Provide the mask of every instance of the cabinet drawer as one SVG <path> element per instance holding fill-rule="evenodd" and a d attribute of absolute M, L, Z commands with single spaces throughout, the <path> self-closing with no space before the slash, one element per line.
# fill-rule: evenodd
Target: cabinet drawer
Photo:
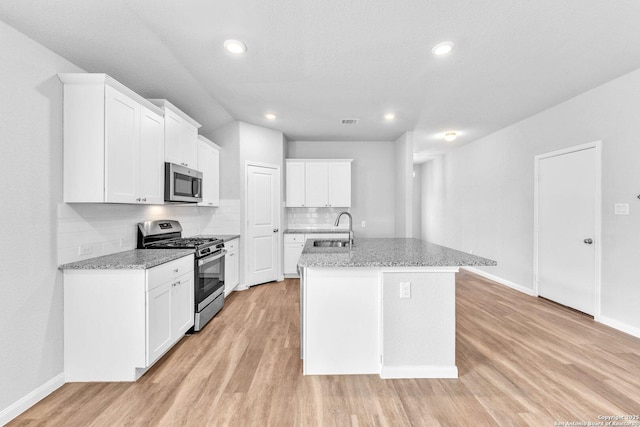
<path fill-rule="evenodd" d="M 300 234 L 286 233 L 284 236 L 284 242 L 286 243 L 290 243 L 305 242 L 306 239 L 305 234 Z"/>
<path fill-rule="evenodd" d="M 194 259 L 193 254 L 185 257 L 166 263 L 150 269 L 147 272 L 147 291 L 154 289 L 162 284 L 188 272 L 192 272 L 194 269 Z"/>
<path fill-rule="evenodd" d="M 234 239 L 224 243 L 226 251 L 229 252 L 231 252 L 237 250 L 239 242 L 239 239 Z"/>

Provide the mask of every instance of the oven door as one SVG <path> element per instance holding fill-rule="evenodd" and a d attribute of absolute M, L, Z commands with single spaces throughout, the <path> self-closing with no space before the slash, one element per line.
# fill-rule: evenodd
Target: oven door
<path fill-rule="evenodd" d="M 224 258 L 227 250 L 223 249 L 221 251 L 196 260 L 195 306 L 196 312 L 200 312 L 205 307 L 219 295 L 224 293 Z"/>

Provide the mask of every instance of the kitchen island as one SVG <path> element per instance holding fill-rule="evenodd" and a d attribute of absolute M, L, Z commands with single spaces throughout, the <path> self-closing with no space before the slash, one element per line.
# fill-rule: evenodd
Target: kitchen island
<path fill-rule="evenodd" d="M 456 378 L 458 374 L 455 359 L 455 274 L 461 266 L 496 266 L 494 261 L 416 239 L 394 238 L 363 239 L 357 239 L 353 247 L 316 247 L 313 240 L 308 240 L 298 263 L 301 275 L 301 351 L 304 375 L 363 374 L 379 374 L 381 378 Z"/>

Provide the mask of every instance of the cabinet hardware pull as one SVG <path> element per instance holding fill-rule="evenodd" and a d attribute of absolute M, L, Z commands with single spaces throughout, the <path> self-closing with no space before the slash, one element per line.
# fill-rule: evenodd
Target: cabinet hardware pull
<path fill-rule="evenodd" d="M 139 202 L 141 201 L 141 198 L 137 198 L 136 201 Z"/>
<path fill-rule="evenodd" d="M 175 271 L 174 272 L 176 273 L 180 270 L 177 268 L 173 270 Z"/>
<path fill-rule="evenodd" d="M 147 198 L 143 198 L 142 201 L 145 202 L 147 201 Z"/>

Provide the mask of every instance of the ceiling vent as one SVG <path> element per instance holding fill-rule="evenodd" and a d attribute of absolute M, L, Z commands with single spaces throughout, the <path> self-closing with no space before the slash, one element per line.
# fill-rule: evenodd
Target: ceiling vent
<path fill-rule="evenodd" d="M 346 125 L 354 125 L 358 123 L 359 119 L 342 119 L 341 122 L 341 124 Z"/>

